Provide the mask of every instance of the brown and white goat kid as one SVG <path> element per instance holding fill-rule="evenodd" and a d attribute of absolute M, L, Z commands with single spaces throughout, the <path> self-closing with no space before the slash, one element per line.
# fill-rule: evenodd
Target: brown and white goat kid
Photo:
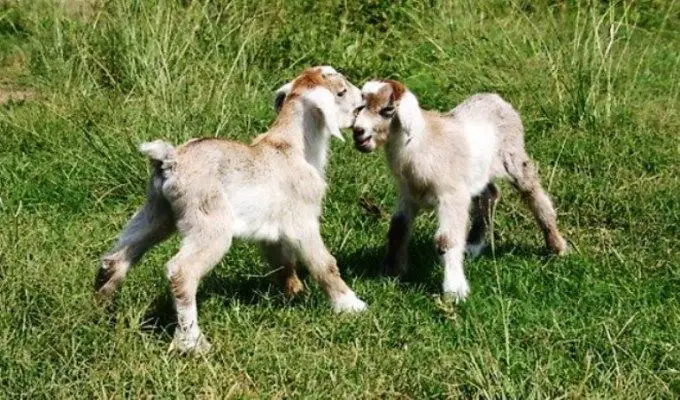
<path fill-rule="evenodd" d="M 360 91 L 332 68 L 327 66 L 310 68 L 277 92 L 276 105 L 278 116 L 268 132 L 257 137 L 251 145 L 216 138 L 192 140 L 176 148 L 160 140 L 140 145 L 140 151 L 149 157 L 153 168 L 153 174 L 149 182 L 146 202 L 129 221 L 112 250 L 103 256 L 96 283 L 97 297 L 105 299 L 111 298 L 130 267 L 140 259 L 145 252 L 177 230 L 182 238 L 180 250 L 167 264 L 167 271 L 175 301 L 178 323 L 171 349 L 201 352 L 208 350 L 209 344 L 200 330 L 197 319 L 196 292 L 200 279 L 214 267 L 229 249 L 234 237 L 255 240 L 262 243 L 264 254 L 273 267 L 282 268 L 287 294 L 299 292 L 303 287 L 296 274 L 295 267 L 298 261 L 305 265 L 312 276 L 329 296 L 335 311 L 362 311 L 366 306 L 341 278 L 335 259 L 326 248 L 320 234 L 319 220 L 325 189 L 324 170 L 330 135 L 342 139 L 340 128 L 351 127 L 356 107 L 361 103 Z"/>
<path fill-rule="evenodd" d="M 435 237 L 435 244 L 444 265 L 443 291 L 457 300 L 464 300 L 470 290 L 463 270 L 463 256 L 466 249 L 470 255 L 475 256 L 480 253 L 484 245 L 484 237 L 500 192 L 491 180 L 502 177 L 508 178 L 519 191 L 531 210 L 544 236 L 547 247 L 555 253 L 563 254 L 568 246 L 556 226 L 556 214 L 548 196 L 541 186 L 534 164 L 525 151 L 522 122 L 518 114 L 511 105 L 495 94 L 476 94 L 446 114 L 422 110 L 415 96 L 400 81 L 368 81 L 361 90 L 364 102 L 357 112 L 354 128 L 355 147 L 362 152 L 370 152 L 385 142 L 388 163 L 399 187 L 399 198 L 397 210 L 392 217 L 388 235 L 387 253 L 383 264 L 384 274 L 399 275 L 405 271 L 407 260 L 407 245 L 413 220 L 422 207 L 436 208 L 440 224 Z M 472 226 L 467 234 L 468 215 L 472 213 Z"/>

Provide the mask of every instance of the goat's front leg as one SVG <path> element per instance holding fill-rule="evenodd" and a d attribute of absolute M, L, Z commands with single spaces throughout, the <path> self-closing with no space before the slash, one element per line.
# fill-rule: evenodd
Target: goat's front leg
<path fill-rule="evenodd" d="M 401 198 L 396 212 L 392 216 L 388 233 L 387 252 L 382 264 L 382 274 L 389 276 L 398 276 L 403 274 L 407 271 L 408 259 L 408 244 L 413 221 L 417 213 L 417 206 L 408 200 Z"/>
<path fill-rule="evenodd" d="M 326 248 L 318 230 L 318 226 L 308 226 L 289 239 L 291 244 L 297 249 L 298 256 L 300 260 L 308 269 L 313 279 L 318 282 L 329 297 L 332 303 L 334 311 L 339 312 L 357 312 L 362 311 L 366 308 L 366 304 L 361 300 L 357 296 L 341 277 L 335 259 Z"/>
<path fill-rule="evenodd" d="M 440 198 L 438 207 L 439 227 L 435 239 L 435 245 L 441 257 L 444 268 L 443 292 L 457 301 L 464 301 L 469 292 L 469 286 L 463 270 L 463 257 L 465 248 L 468 214 L 471 199 L 467 193 L 453 193 L 453 194 Z"/>

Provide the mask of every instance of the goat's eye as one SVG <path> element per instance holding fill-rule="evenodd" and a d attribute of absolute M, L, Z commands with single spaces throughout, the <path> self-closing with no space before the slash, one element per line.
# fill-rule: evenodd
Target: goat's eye
<path fill-rule="evenodd" d="M 345 89 L 337 93 L 338 96 L 341 97 L 345 95 L 347 91 L 347 89 Z"/>
<path fill-rule="evenodd" d="M 395 111 L 395 107 L 392 106 L 388 106 L 383 108 L 379 111 L 380 116 L 384 118 L 390 118 L 394 115 Z"/>
<path fill-rule="evenodd" d="M 357 115 L 365 108 L 365 105 L 362 105 L 358 107 L 354 110 L 354 114 Z"/>

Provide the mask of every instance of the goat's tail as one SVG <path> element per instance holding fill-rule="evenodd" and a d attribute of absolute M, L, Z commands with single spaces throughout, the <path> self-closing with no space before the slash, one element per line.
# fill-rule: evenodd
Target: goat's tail
<path fill-rule="evenodd" d="M 166 180 L 171 172 L 175 159 L 175 148 L 169 143 L 162 140 L 155 140 L 155 141 L 143 143 L 139 146 L 139 151 L 148 157 L 153 170 L 148 189 L 148 194 L 150 198 L 155 197 L 163 198 L 163 187 Z"/>
<path fill-rule="evenodd" d="M 147 155 L 152 162 L 162 163 L 174 160 L 175 154 L 175 150 L 173 146 L 169 143 L 162 140 L 155 140 L 155 141 L 143 143 L 139 147 L 139 151 L 144 154 Z"/>

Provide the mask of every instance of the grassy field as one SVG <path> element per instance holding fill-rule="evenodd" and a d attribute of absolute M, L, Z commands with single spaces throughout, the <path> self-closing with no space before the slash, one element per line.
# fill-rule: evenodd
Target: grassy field
<path fill-rule="evenodd" d="M 677 1 L 615 2 L 508 1 L 407 1 L 398 6 L 387 0 L 298 2 L 294 1 L 45 1 L 0 1 L 0 397 L 186 397 L 451 398 L 672 398 L 680 395 L 680 7 Z M 108 249 L 120 229 L 143 198 L 148 166 L 135 148 L 140 142 L 160 137 L 178 143 L 192 137 L 216 136 L 247 141 L 273 122 L 272 91 L 305 67 L 320 64 L 333 64 L 358 85 L 375 76 L 402 79 L 428 108 L 447 110 L 476 91 L 497 91 L 514 104 L 524 117 L 528 150 L 540 166 L 540 175 L 558 207 L 558 221 L 574 252 L 560 259 L 548 257 L 530 214 L 506 184 L 496 218 L 494 246 L 481 257 L 465 263 L 473 293 L 466 303 L 454 306 L 438 297 L 442 273 L 431 239 L 436 225 L 432 214 L 420 216 L 411 246 L 411 272 L 403 283 L 376 276 L 396 192 L 381 154 L 361 155 L 349 145 L 333 141 L 322 233 L 349 284 L 370 304 L 366 314 L 335 317 L 319 288 L 307 280 L 307 293 L 292 302 L 284 300 L 253 244 L 238 243 L 199 289 L 199 320 L 214 349 L 200 359 L 167 354 L 175 317 L 163 266 L 177 247 L 176 238 L 153 250 L 129 275 L 111 315 L 95 307 L 91 293 L 99 255 Z M 373 204 L 383 212 L 367 212 L 361 202 Z"/>

